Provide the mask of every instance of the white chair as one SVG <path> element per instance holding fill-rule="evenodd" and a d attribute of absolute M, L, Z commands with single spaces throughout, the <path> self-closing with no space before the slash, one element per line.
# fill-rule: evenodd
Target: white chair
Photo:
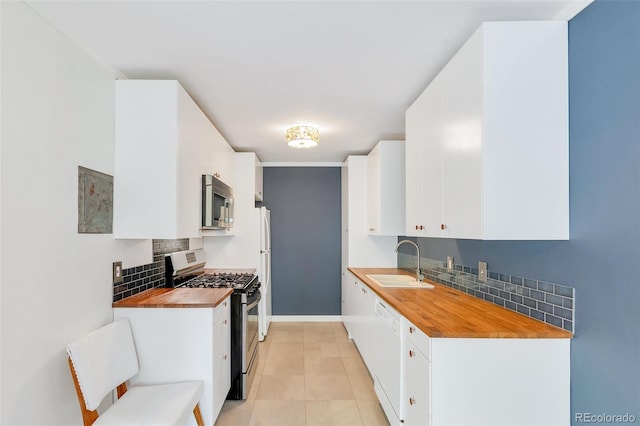
<path fill-rule="evenodd" d="M 92 332 L 68 344 L 66 348 L 69 358 L 69 363 L 81 409 L 84 425 L 184 425 L 192 412 L 199 426 L 204 426 L 198 403 L 203 393 L 203 383 L 198 381 L 132 387 L 127 389 L 126 381 L 139 372 L 139 366 L 130 325 L 128 319 L 121 319 Z M 97 408 L 106 395 L 117 388 L 118 400 L 110 407 L 99 415 Z"/>

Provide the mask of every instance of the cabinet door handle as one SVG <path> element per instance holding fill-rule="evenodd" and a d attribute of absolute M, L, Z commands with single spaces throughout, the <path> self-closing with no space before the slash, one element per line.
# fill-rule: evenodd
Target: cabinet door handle
<path fill-rule="evenodd" d="M 222 358 L 224 358 L 222 359 L 226 361 L 228 357 L 226 353 Z"/>
<path fill-rule="evenodd" d="M 409 327 L 409 331 L 412 335 L 415 331 L 415 328 L 413 327 Z"/>
<path fill-rule="evenodd" d="M 445 230 L 446 229 L 446 225 L 445 224 L 441 224 L 441 230 Z"/>
<path fill-rule="evenodd" d="M 372 232 L 376 229 L 374 228 L 369 228 L 369 231 Z"/>
<path fill-rule="evenodd" d="M 227 306 L 227 302 L 225 301 L 223 304 L 224 308 L 225 307 Z"/>
<path fill-rule="evenodd" d="M 410 405 L 414 405 L 415 403 L 415 399 L 412 397 L 410 397 L 409 400 Z"/>
<path fill-rule="evenodd" d="M 409 357 L 414 357 L 414 354 L 412 350 L 409 350 Z"/>
<path fill-rule="evenodd" d="M 415 227 L 416 230 L 419 230 L 420 228 L 419 224 L 418 226 L 417 224 Z"/>
<path fill-rule="evenodd" d="M 225 325 L 227 324 L 227 320 L 225 319 L 223 322 L 224 326 Z"/>

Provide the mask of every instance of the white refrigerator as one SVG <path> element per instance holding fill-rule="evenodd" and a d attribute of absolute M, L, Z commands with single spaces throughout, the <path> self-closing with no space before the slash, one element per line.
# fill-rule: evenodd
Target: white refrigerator
<path fill-rule="evenodd" d="M 258 306 L 259 341 L 263 341 L 267 334 L 272 315 L 271 292 L 271 249 L 270 226 L 270 211 L 264 207 L 255 210 L 259 210 L 260 234 L 260 245 L 259 278 L 261 282 L 261 299 Z"/>

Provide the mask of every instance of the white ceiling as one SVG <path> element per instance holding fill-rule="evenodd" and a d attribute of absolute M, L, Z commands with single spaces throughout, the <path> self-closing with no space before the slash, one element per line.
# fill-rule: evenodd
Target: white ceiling
<path fill-rule="evenodd" d="M 178 79 L 236 151 L 255 151 L 264 162 L 342 162 L 347 155 L 367 153 L 380 139 L 404 139 L 404 112 L 482 21 L 559 19 L 568 20 L 589 4 L 591 0 L 427 1 L 28 1 L 36 11 L 98 60 L 128 79 Z M 293 150 L 284 144 L 284 132 L 288 126 L 299 123 L 316 125 L 320 130 L 320 146 L 309 150 Z"/>

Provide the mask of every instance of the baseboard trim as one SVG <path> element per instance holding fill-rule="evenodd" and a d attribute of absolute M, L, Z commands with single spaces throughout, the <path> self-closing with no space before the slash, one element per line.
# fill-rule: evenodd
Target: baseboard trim
<path fill-rule="evenodd" d="M 273 315 L 271 319 L 272 322 L 342 322 L 342 315 Z"/>

